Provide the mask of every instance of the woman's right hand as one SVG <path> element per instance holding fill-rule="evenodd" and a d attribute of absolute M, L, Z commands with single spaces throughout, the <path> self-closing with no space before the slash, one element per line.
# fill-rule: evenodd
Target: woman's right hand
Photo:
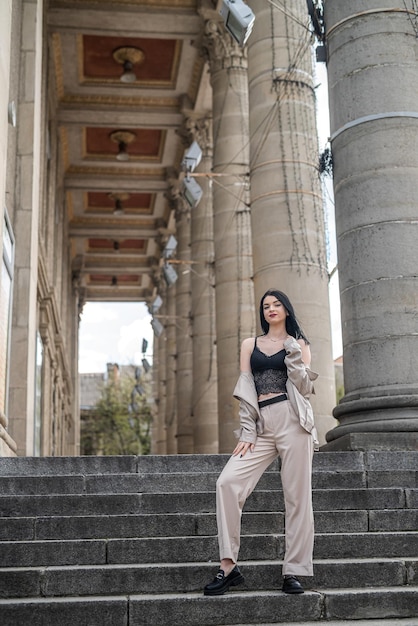
<path fill-rule="evenodd" d="M 251 451 L 249 452 L 253 452 L 255 445 L 254 443 L 246 442 L 239 441 L 233 451 L 232 456 L 236 456 L 240 455 L 240 458 L 244 456 L 249 449 Z"/>

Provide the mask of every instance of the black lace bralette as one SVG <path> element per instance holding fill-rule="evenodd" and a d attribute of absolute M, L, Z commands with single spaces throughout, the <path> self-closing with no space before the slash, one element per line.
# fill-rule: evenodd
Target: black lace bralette
<path fill-rule="evenodd" d="M 285 348 L 271 355 L 267 355 L 260 350 L 257 345 L 256 338 L 254 348 L 250 358 L 250 364 L 258 396 L 271 393 L 282 393 L 286 392 L 287 370 L 284 360 L 286 353 Z"/>

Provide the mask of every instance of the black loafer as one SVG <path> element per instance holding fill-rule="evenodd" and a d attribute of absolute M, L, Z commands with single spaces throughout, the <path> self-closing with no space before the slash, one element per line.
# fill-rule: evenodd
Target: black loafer
<path fill-rule="evenodd" d="M 244 582 L 244 578 L 241 573 L 236 565 L 227 577 L 224 572 L 221 568 L 212 582 L 205 586 L 204 591 L 204 595 L 211 596 L 219 595 L 223 595 L 229 588 L 229 587 L 238 585 Z"/>
<path fill-rule="evenodd" d="M 305 592 L 299 580 L 294 576 L 285 576 L 283 582 L 282 591 L 289 594 L 300 594 Z"/>

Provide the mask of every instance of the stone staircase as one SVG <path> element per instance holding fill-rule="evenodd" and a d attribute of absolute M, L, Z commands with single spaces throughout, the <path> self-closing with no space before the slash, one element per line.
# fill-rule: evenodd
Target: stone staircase
<path fill-rule="evenodd" d="M 214 490 L 216 479 L 228 457 L 222 455 L 152 456 L 146 457 L 0 458 L 0 626 L 194 626 L 300 624 L 307 626 L 323 623 L 327 626 L 357 624 L 418 626 L 418 452 L 319 452 L 314 456 L 315 578 L 305 580 L 306 594 L 293 597 L 280 592 L 284 537 L 283 499 L 277 463 L 270 467 L 247 502 L 243 518 L 240 564 L 246 583 L 220 597 L 203 597 L 202 588 L 214 577 L 218 566 Z"/>

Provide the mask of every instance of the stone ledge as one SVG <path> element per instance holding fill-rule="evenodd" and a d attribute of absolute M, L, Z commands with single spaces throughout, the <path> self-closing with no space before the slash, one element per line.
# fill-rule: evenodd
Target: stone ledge
<path fill-rule="evenodd" d="M 339 438 L 329 442 L 321 447 L 321 452 L 344 451 L 367 451 L 371 450 L 380 451 L 394 451 L 398 450 L 407 451 L 418 451 L 418 432 L 399 432 L 383 433 L 357 432 L 344 435 Z"/>

